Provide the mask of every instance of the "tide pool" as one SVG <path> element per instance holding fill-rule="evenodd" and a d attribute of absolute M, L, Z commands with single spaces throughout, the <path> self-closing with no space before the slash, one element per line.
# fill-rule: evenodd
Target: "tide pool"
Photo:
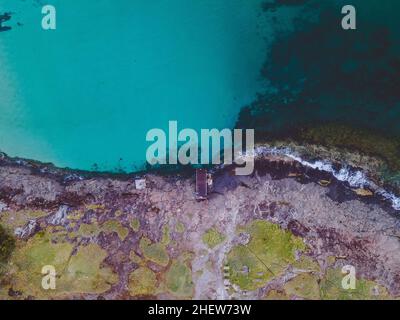
<path fill-rule="evenodd" d="M 0 150 L 10 155 L 54 163 L 58 166 L 77 169 L 111 171 L 117 169 L 132 171 L 142 168 L 146 159 L 146 133 L 153 128 L 167 129 L 169 120 L 177 120 L 181 128 L 215 128 L 220 129 L 233 126 L 240 108 L 254 100 L 258 91 L 264 86 L 260 74 L 272 33 L 262 11 L 263 0 L 159 0 L 155 1 L 133 0 L 51 0 L 57 11 L 57 30 L 45 32 L 41 27 L 41 9 L 44 4 L 39 1 L 1 0 L 0 13 L 12 12 L 12 18 L 7 24 L 13 29 L 0 34 Z"/>

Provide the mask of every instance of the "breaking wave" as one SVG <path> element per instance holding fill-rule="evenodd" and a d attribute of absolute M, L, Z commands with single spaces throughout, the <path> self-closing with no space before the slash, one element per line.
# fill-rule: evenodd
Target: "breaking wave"
<path fill-rule="evenodd" d="M 260 146 L 255 149 L 255 156 L 257 157 L 271 155 L 278 155 L 290 158 L 306 167 L 330 173 L 339 181 L 346 182 L 353 188 L 367 188 L 391 203 L 393 208 L 398 211 L 400 211 L 400 198 L 393 193 L 386 190 L 379 186 L 370 179 L 368 177 L 366 173 L 361 170 L 352 168 L 352 167 L 346 165 L 340 168 L 336 168 L 330 160 L 319 160 L 311 161 L 303 159 L 294 151 L 290 148 L 286 147 L 264 147 Z"/>

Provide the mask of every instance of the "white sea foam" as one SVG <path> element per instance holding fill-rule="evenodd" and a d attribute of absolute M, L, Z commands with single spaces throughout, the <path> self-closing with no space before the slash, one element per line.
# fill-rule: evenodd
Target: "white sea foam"
<path fill-rule="evenodd" d="M 348 166 L 344 166 L 338 170 L 334 168 L 333 162 L 326 160 L 322 160 L 310 161 L 302 159 L 297 153 L 290 148 L 286 147 L 257 147 L 255 151 L 256 156 L 259 157 L 270 155 L 279 155 L 288 157 L 305 166 L 322 171 L 331 173 L 337 180 L 348 183 L 352 188 L 367 188 L 389 201 L 394 209 L 400 211 L 400 197 L 378 186 L 378 185 L 368 178 L 367 174 L 361 170 L 354 170 Z"/>

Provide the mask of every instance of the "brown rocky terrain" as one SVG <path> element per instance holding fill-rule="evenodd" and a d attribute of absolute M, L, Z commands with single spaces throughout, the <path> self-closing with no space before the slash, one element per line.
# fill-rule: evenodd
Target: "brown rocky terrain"
<path fill-rule="evenodd" d="M 101 299 L 180 298 L 221 299 L 392 299 L 400 296 L 400 221 L 395 211 L 367 190 L 354 190 L 325 173 L 305 168 L 290 158 L 272 156 L 257 160 L 255 174 L 247 177 L 234 176 L 231 167 L 214 171 L 214 190 L 206 201 L 197 202 L 194 193 L 194 174 L 189 176 L 152 174 L 116 176 L 86 174 L 61 170 L 40 164 L 3 158 L 0 168 L 0 224 L 15 241 L 15 248 L 2 264 L 0 294 L 1 299 L 55 299 L 64 298 Z M 44 265 L 53 265 L 57 272 L 57 290 L 44 290 L 41 285 L 43 275 L 41 271 Z M 347 290 L 342 287 L 342 268 L 345 264 L 356 268 L 357 288 Z M 145 185 L 138 188 L 134 182 L 139 179 L 145 179 Z"/>

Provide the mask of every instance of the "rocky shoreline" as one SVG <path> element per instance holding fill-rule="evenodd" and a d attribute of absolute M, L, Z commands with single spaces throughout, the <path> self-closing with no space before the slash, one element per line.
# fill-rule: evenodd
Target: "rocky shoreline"
<path fill-rule="evenodd" d="M 308 152 L 312 147 L 315 151 L 315 146 L 302 149 L 299 145 L 283 146 L 277 146 L 266 144 L 256 146 L 255 153 L 256 164 L 255 168 L 256 174 L 268 174 L 274 179 L 293 178 L 300 183 L 311 183 L 324 184 L 329 190 L 329 195 L 333 201 L 342 202 L 357 199 L 364 202 L 378 204 L 391 215 L 400 217 L 400 208 L 395 207 L 390 198 L 381 194 L 385 191 L 397 198 L 398 190 L 379 181 L 373 172 L 374 166 L 370 164 L 376 161 L 373 157 L 365 157 L 364 163 L 347 160 L 346 162 L 340 161 L 325 153 L 324 156 L 329 157 L 333 160 L 326 160 Z M 133 173 L 97 172 L 64 168 L 59 168 L 50 163 L 43 163 L 39 161 L 10 157 L 0 152 L 0 168 L 19 169 L 23 172 L 28 172 L 29 175 L 56 181 L 62 185 L 67 186 L 75 182 L 93 179 L 107 179 L 132 182 L 136 179 L 144 178 L 148 175 L 157 175 L 166 177 L 173 180 L 180 179 L 194 178 L 195 168 L 184 166 L 173 170 L 165 171 L 158 169 L 151 169 Z M 79 194 L 71 195 L 58 193 L 52 202 L 45 198 L 35 197 L 33 202 L 25 202 L 25 205 L 41 209 L 52 208 L 62 205 L 74 205 L 77 201 L 82 203 L 86 200 Z M 16 187 L 11 187 L 14 181 L 10 180 L 8 186 L 5 182 L 1 186 L 0 198 L 6 201 L 21 190 Z M 208 169 L 216 176 L 224 175 L 228 171 L 232 171 L 235 166 L 216 166 Z M 338 177 L 338 173 L 342 173 L 343 177 Z"/>
<path fill-rule="evenodd" d="M 254 175 L 246 177 L 233 176 L 232 167 L 214 168 L 214 191 L 207 201 L 197 202 L 194 193 L 194 175 L 189 173 L 162 175 L 144 172 L 130 175 L 100 174 L 60 169 L 36 162 L 2 157 L 0 161 L 0 223 L 15 239 L 15 248 L 5 263 L 0 288 L 0 299 L 54 298 L 111 299 L 163 298 L 242 299 L 328 299 L 332 298 L 369 299 L 394 298 L 400 296 L 400 223 L 398 212 L 388 200 L 368 189 L 354 188 L 346 181 L 341 181 L 328 172 L 309 167 L 286 155 L 268 153 L 257 158 Z M 42 290 L 40 269 L 43 264 L 58 264 L 60 285 L 55 292 Z M 341 269 L 345 264 L 356 267 L 359 289 L 347 292 L 341 288 Z M 135 179 L 145 179 L 145 187 L 137 189 Z M 36 269 L 34 274 L 27 273 L 29 269 Z M 32 257 L 31 251 L 41 253 Z"/>

